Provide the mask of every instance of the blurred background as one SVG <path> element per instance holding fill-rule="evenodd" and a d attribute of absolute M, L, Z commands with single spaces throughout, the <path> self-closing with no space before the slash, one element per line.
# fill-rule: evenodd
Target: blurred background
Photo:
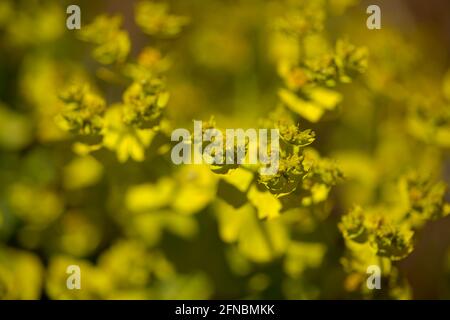
<path fill-rule="evenodd" d="M 414 229 L 414 250 L 399 261 L 389 259 L 382 290 L 373 293 L 365 288 L 366 264 L 348 256 L 352 249 L 341 234 L 338 222 L 354 205 L 395 217 L 402 194 L 397 188 L 403 176 L 411 171 L 447 184 L 450 180 L 450 2 L 443 0 L 422 1 L 294 0 L 277 1 L 251 0 L 93 1 L 1 0 L 0 5 L 0 299 L 360 299 L 387 298 L 450 299 L 450 218 L 444 217 Z M 170 131 L 175 128 L 193 129 L 192 120 L 209 121 L 212 117 L 219 128 L 257 128 L 285 117 L 316 134 L 308 152 L 334 161 L 345 179 L 322 184 L 325 195 L 294 193 L 285 201 L 266 192 L 253 199 L 245 188 L 255 181 L 243 172 L 218 174 L 205 166 L 175 166 L 170 159 Z M 310 86 L 324 88 L 321 96 L 308 98 L 318 116 L 313 116 L 279 94 L 282 87 L 302 97 L 303 86 Z M 66 29 L 66 7 L 76 3 L 81 9 L 81 30 Z M 372 3 L 381 6 L 381 30 L 368 30 L 366 7 Z M 144 96 L 158 106 L 149 117 L 126 107 Z M 80 265 L 82 290 L 68 290 L 66 267 Z M 443 212 L 449 193 L 429 200 L 426 205 Z M 336 80 L 329 68 L 338 68 L 341 57 L 348 64 Z M 142 78 L 155 80 L 149 93 L 140 87 Z M 121 109 L 131 112 L 125 125 L 116 112 Z M 298 65 L 309 71 L 296 73 Z M 138 121 L 153 123 L 150 129 Z M 75 109 L 72 101 L 82 101 Z"/>

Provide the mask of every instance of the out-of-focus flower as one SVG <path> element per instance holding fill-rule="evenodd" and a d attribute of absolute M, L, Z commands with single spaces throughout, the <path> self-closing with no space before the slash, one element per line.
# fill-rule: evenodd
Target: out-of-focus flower
<path fill-rule="evenodd" d="M 128 33 L 120 29 L 122 24 L 122 18 L 119 16 L 114 16 L 100 15 L 90 24 L 83 27 L 79 33 L 79 37 L 84 41 L 92 43 L 96 45 L 92 53 L 93 57 L 102 64 L 106 64 L 121 63 L 125 61 L 129 53 L 131 45 Z"/>
<path fill-rule="evenodd" d="M 77 189 L 93 185 L 99 181 L 102 176 L 103 170 L 103 166 L 94 158 L 90 156 L 84 156 L 75 158 L 69 163 L 65 166 L 63 175 L 64 183 L 65 188 L 70 190 Z"/>
<path fill-rule="evenodd" d="M 31 253 L 24 251 L 2 246 L 0 249 L 0 300 L 17 300 L 24 299 L 26 300 L 39 299 L 41 295 L 44 269 L 38 257 Z"/>
<path fill-rule="evenodd" d="M 124 123 L 124 113 L 125 107 L 122 105 L 112 105 L 105 114 L 104 125 L 102 132 L 103 138 L 103 145 L 107 148 L 116 152 L 118 160 L 121 162 L 126 162 L 130 157 L 136 161 L 144 161 L 145 157 L 145 150 L 150 144 L 156 133 L 153 129 L 139 129 Z"/>
<path fill-rule="evenodd" d="M 64 29 L 60 27 L 64 25 L 64 13 L 55 3 L 47 2 L 43 3 L 35 2 L 21 2 L 16 4 L 8 1 L 2 1 L 2 6 L 0 15 L 3 15 L 4 22 L 11 22 L 5 25 L 5 40 L 15 46 L 36 46 L 44 44 L 48 44 L 62 36 Z"/>
<path fill-rule="evenodd" d="M 47 273 L 45 286 L 48 296 L 52 299 L 58 300 L 77 299 L 83 300 L 90 299 L 104 299 L 108 297 L 113 288 L 113 284 L 111 276 L 103 270 L 93 265 L 88 261 L 79 259 L 75 259 L 67 256 L 56 255 L 50 260 Z M 80 280 L 81 290 L 68 290 L 67 285 L 67 280 L 69 276 L 66 269 L 73 264 L 80 267 Z"/>
<path fill-rule="evenodd" d="M 0 104 L 0 148 L 11 150 L 19 150 L 27 146 L 31 142 L 32 138 L 32 126 L 27 117 L 11 110 L 4 105 Z"/>
<path fill-rule="evenodd" d="M 58 194 L 54 191 L 48 188 L 44 188 L 21 183 L 16 183 L 10 187 L 9 192 L 9 197 L 8 197 L 10 205 L 15 214 L 25 222 L 33 225 L 44 226 L 52 222 L 60 216 L 64 209 L 64 203 Z"/>
<path fill-rule="evenodd" d="M 169 8 L 167 3 L 161 3 L 150 1 L 141 1 L 136 4 L 135 11 L 135 20 L 145 33 L 156 36 L 169 37 L 178 35 L 183 27 L 189 23 L 190 19 L 187 17 L 169 14 Z"/>

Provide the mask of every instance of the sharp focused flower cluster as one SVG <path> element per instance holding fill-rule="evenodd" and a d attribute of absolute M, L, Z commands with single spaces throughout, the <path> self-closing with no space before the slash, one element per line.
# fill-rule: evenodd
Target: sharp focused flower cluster
<path fill-rule="evenodd" d="M 83 9 L 81 30 L 65 30 L 65 7 L 57 0 L 1 0 L 0 13 L 0 299 L 288 299 L 383 298 L 406 299 L 426 294 L 413 284 L 434 279 L 410 271 L 411 283 L 404 276 L 424 258 L 444 270 L 441 299 L 450 297 L 450 263 L 441 266 L 442 252 L 416 249 L 429 246 L 425 240 L 447 241 L 438 227 L 445 229 L 450 211 L 447 186 L 449 168 L 450 126 L 450 67 L 443 61 L 428 49 L 429 43 L 384 21 L 381 30 L 366 30 L 360 14 L 367 9 L 356 0 L 153 1 L 120 2 L 116 11 L 87 3 Z M 280 138 L 255 151 L 268 157 L 277 152 L 279 157 L 277 173 L 260 174 L 269 164 L 246 162 L 254 151 L 248 137 L 210 155 L 224 161 L 211 164 L 173 164 L 171 133 L 202 119 L 211 119 L 202 123 L 202 138 L 210 129 L 241 128 L 276 129 Z M 366 286 L 367 268 L 373 264 L 380 268 L 382 289 L 373 291 Z M 81 268 L 81 290 L 67 288 L 67 269 L 71 264 Z M 215 141 L 202 141 L 202 149 Z M 195 145 L 195 136 L 186 139 Z"/>

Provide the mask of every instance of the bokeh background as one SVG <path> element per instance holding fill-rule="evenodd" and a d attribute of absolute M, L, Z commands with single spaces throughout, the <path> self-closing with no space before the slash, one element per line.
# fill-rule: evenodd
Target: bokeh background
<path fill-rule="evenodd" d="M 1 0 L 0 9 L 0 299 L 362 299 L 387 298 L 450 299 L 450 223 L 447 192 L 431 192 L 428 183 L 409 191 L 408 212 L 433 212 L 418 225 L 396 217 L 404 209 L 402 179 L 410 174 L 427 177 L 432 185 L 450 181 L 450 3 L 445 0 L 420 1 L 296 0 L 274 1 L 255 0 L 91 1 Z M 260 188 L 252 193 L 247 191 L 257 184 L 239 168 L 223 174 L 205 166 L 175 166 L 170 160 L 170 130 L 181 127 L 192 130 L 192 120 L 210 121 L 211 117 L 219 128 L 252 128 L 276 126 L 276 120 L 285 119 L 315 132 L 315 141 L 301 153 L 311 160 L 318 176 L 286 197 Z M 367 291 L 365 270 L 374 255 L 369 246 L 356 249 L 340 227 L 341 219 L 357 204 L 368 215 L 380 215 L 396 221 L 396 227 L 414 230 L 408 254 L 398 259 L 375 254 L 383 266 L 383 289 Z M 74 3 L 81 7 L 81 31 L 66 30 L 66 7 Z M 382 29 L 368 31 L 366 7 L 374 3 L 381 7 Z M 81 290 L 66 289 L 66 267 L 73 264 L 81 266 Z M 143 95 L 160 108 L 149 115 L 125 108 Z M 279 93 L 283 88 L 310 103 L 311 113 L 305 111 L 306 106 Z M 136 84 L 142 79 L 159 79 L 149 93 Z M 83 96 L 86 109 L 71 109 L 77 93 Z M 116 118 L 113 110 L 129 110 L 130 122 Z M 105 20 L 103 25 L 90 23 L 102 16 L 118 15 L 120 20 Z M 350 254 L 362 249 L 361 261 Z M 302 94 L 321 88 L 315 97 Z M 413 190 L 416 198 L 420 205 L 411 204 Z"/>

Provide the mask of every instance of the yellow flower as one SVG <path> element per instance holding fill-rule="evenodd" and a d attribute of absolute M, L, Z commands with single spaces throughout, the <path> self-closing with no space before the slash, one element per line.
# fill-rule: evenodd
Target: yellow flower
<path fill-rule="evenodd" d="M 136 161 L 144 161 L 145 157 L 145 150 L 151 143 L 156 133 L 153 129 L 137 129 L 132 126 L 125 124 L 123 120 L 123 113 L 124 109 L 123 105 L 110 106 L 105 115 L 104 122 L 104 127 L 102 132 L 103 136 L 103 145 L 109 149 L 116 152 L 118 160 L 121 162 L 126 162 L 130 157 Z"/>

